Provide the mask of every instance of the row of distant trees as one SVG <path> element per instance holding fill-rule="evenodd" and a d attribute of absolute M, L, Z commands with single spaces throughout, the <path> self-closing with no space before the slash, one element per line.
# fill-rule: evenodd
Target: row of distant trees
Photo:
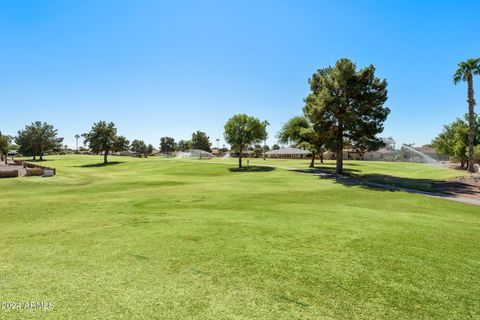
<path fill-rule="evenodd" d="M 117 135 L 117 130 L 112 122 L 108 123 L 101 121 L 94 124 L 90 132 L 82 135 L 84 139 L 84 144 L 88 146 L 91 151 L 98 154 L 103 152 L 105 165 L 108 161 L 108 154 L 112 152 L 121 152 L 130 150 L 134 152 L 139 156 L 144 155 L 145 157 L 153 153 L 154 149 L 152 145 L 147 146 L 143 140 L 134 140 L 130 143 L 125 137 Z M 173 137 L 162 137 L 160 140 L 160 152 L 168 154 L 178 151 L 185 151 L 189 149 L 199 149 L 211 152 L 211 146 L 210 139 L 203 131 L 197 131 L 192 134 L 192 140 L 180 140 L 177 144 Z"/>
<path fill-rule="evenodd" d="M 24 129 L 19 131 L 15 138 L 0 133 L 0 156 L 2 161 L 6 159 L 7 154 L 10 150 L 14 149 L 25 156 L 31 156 L 35 161 L 37 158 L 42 161 L 45 154 L 50 153 L 62 152 L 66 148 L 63 144 L 63 138 L 58 136 L 58 130 L 48 123 L 38 121 L 24 127 Z M 78 141 L 82 136 L 85 144 L 89 149 L 81 148 L 97 154 L 103 154 L 104 158 L 104 163 L 108 163 L 108 155 L 115 152 L 121 152 L 132 151 L 137 155 L 146 157 L 154 152 L 154 147 L 150 144 L 147 145 L 143 140 L 137 139 L 130 142 L 126 137 L 118 134 L 115 124 L 112 122 L 99 121 L 93 125 L 89 132 L 81 135 L 76 135 L 78 151 Z M 195 131 L 192 135 L 190 140 L 181 140 L 177 142 L 171 137 L 161 137 L 159 147 L 161 152 L 165 154 L 170 154 L 176 151 L 187 151 L 193 149 L 197 149 L 212 152 L 210 138 L 205 132 L 199 131 Z M 257 156 L 269 148 L 258 145 L 248 146 L 248 149 L 253 151 Z M 276 144 L 273 148 L 280 148 Z M 222 148 L 225 153 L 228 149 Z M 14 141 L 15 145 L 11 145 Z"/>
<path fill-rule="evenodd" d="M 160 151 L 163 153 L 168 154 L 172 153 L 176 151 L 182 151 L 184 152 L 193 149 L 204 150 L 202 151 L 212 152 L 210 138 L 205 132 L 199 131 L 195 131 L 192 135 L 190 140 L 180 140 L 176 143 L 173 137 L 162 137 L 160 140 Z"/>
<path fill-rule="evenodd" d="M 6 160 L 6 156 L 9 150 L 13 148 L 18 149 L 18 152 L 25 156 L 32 156 L 34 161 L 38 158 L 41 161 L 46 153 L 50 153 L 61 152 L 64 148 L 63 142 L 64 138 L 58 136 L 58 130 L 48 123 L 37 121 L 20 130 L 15 138 L 0 134 L 0 154 L 2 158 Z M 78 151 L 78 139 L 83 138 L 85 144 L 90 151 L 96 154 L 103 154 L 104 158 L 104 163 L 108 163 L 108 155 L 115 152 L 123 152 L 130 151 L 134 152 L 139 156 L 147 156 L 153 154 L 154 148 L 151 144 L 147 145 L 143 140 L 136 139 L 130 142 L 125 136 L 118 134 L 115 124 L 112 122 L 99 121 L 93 125 L 90 131 L 81 135 L 76 135 L 77 145 Z M 177 144 L 173 137 L 162 137 L 160 140 L 160 152 L 168 154 L 177 151 L 186 151 L 190 149 L 198 149 L 211 152 L 211 147 L 210 138 L 205 132 L 197 131 L 192 134 L 191 140 L 180 140 Z M 15 142 L 15 147 L 10 143 Z"/>
<path fill-rule="evenodd" d="M 358 71 L 355 64 L 347 59 L 340 59 L 335 65 L 317 70 L 309 81 L 310 93 L 305 99 L 302 116 L 293 117 L 283 127 L 278 136 L 279 141 L 310 150 L 313 154 L 311 166 L 316 155 L 322 155 L 324 150 L 332 150 L 336 155 L 337 173 L 343 173 L 343 150 L 346 145 L 360 153 L 378 149 L 386 145 L 376 134 L 383 132 L 383 123 L 391 110 L 383 106 L 387 99 L 387 81 L 375 77 L 375 68 L 371 65 Z M 246 149 L 264 151 L 266 147 L 261 147 L 261 143 L 265 144 L 268 135 L 266 129 L 268 122 L 243 114 L 237 114 L 230 118 L 224 126 L 224 139 L 239 156 L 239 166 L 242 167 L 242 154 Z M 108 163 L 108 154 L 130 150 L 145 155 L 154 150 L 152 146 L 147 146 L 142 140 L 135 140 L 131 143 L 123 136 L 119 135 L 113 122 L 99 121 L 93 125 L 90 131 L 82 135 L 84 142 L 93 153 L 104 155 L 104 163 Z M 63 138 L 58 137 L 57 130 L 47 123 L 36 122 L 19 131 L 15 140 L 21 154 L 42 159 L 45 152 L 59 151 L 62 147 Z M 198 131 L 192 134 L 191 140 L 181 140 L 176 143 L 172 137 L 163 137 L 160 141 L 160 150 L 165 153 L 198 149 L 211 152 L 210 138 L 203 132 Z"/>

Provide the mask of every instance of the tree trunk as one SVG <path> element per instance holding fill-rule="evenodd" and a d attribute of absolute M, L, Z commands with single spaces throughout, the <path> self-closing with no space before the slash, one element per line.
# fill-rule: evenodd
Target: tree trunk
<path fill-rule="evenodd" d="M 324 162 L 323 158 L 323 154 L 321 151 L 320 154 L 320 160 L 323 165 Z"/>
<path fill-rule="evenodd" d="M 468 77 L 468 93 L 469 115 L 469 123 L 468 142 L 469 146 L 468 147 L 468 172 L 475 173 L 474 166 L 474 136 L 475 132 L 474 123 L 474 109 L 475 103 L 474 96 L 473 81 L 473 77 L 471 73 Z"/>
<path fill-rule="evenodd" d="M 339 124 L 337 131 L 336 161 L 336 173 L 339 174 L 343 174 L 343 125 L 340 121 Z"/>
<path fill-rule="evenodd" d="M 33 155 L 33 161 L 37 160 L 36 159 L 36 155 Z"/>
<path fill-rule="evenodd" d="M 314 168 L 315 155 L 316 154 L 312 152 L 312 158 L 309 166 L 310 168 Z"/>
<path fill-rule="evenodd" d="M 238 164 L 239 168 L 242 168 L 242 158 L 243 148 L 240 148 L 239 151 L 239 160 Z"/>
<path fill-rule="evenodd" d="M 263 156 L 263 160 L 266 160 L 266 140 L 264 141 Z"/>
<path fill-rule="evenodd" d="M 108 163 L 107 159 L 108 155 L 108 151 L 106 149 L 104 152 L 104 160 L 103 164 L 107 164 Z"/>
<path fill-rule="evenodd" d="M 43 153 L 40 153 L 39 161 L 43 161 Z"/>
<path fill-rule="evenodd" d="M 465 168 L 465 159 L 462 155 L 461 160 L 461 164 L 460 168 L 463 169 Z"/>

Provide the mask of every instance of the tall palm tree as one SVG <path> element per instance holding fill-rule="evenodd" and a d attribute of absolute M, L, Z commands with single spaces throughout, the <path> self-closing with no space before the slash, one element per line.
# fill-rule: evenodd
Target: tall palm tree
<path fill-rule="evenodd" d="M 480 58 L 475 59 L 470 59 L 463 61 L 458 64 L 458 68 L 453 76 L 453 80 L 454 84 L 458 84 L 461 81 L 466 81 L 468 85 L 468 95 L 469 115 L 468 152 L 468 171 L 474 173 L 474 135 L 475 131 L 474 124 L 474 108 L 475 104 L 473 82 L 473 75 L 480 75 Z"/>
<path fill-rule="evenodd" d="M 80 137 L 81 136 L 77 134 L 75 135 L 76 141 L 76 149 L 78 152 L 78 140 Z"/>
<path fill-rule="evenodd" d="M 267 135 L 264 140 L 263 155 L 263 160 L 266 160 L 266 143 Z M 271 124 L 266 120 L 264 121 L 263 122 L 263 123 L 265 127 L 265 128 Z"/>

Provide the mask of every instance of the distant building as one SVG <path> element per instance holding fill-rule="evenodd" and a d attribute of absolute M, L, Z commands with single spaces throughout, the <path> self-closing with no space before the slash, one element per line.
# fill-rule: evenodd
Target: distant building
<path fill-rule="evenodd" d="M 438 161 L 446 161 L 448 160 L 448 156 L 438 154 L 436 150 L 436 149 L 433 148 L 428 146 L 421 146 L 423 147 L 418 147 L 412 148 L 419 152 L 429 157 Z"/>
<path fill-rule="evenodd" d="M 376 151 L 366 152 L 362 154 L 352 149 L 343 149 L 343 160 L 360 160 L 377 161 L 381 160 L 388 161 L 393 161 L 399 152 L 394 150 L 390 150 L 383 148 Z M 323 156 L 327 160 L 334 160 L 336 156 L 332 151 L 326 151 Z"/>
<path fill-rule="evenodd" d="M 376 151 L 366 152 L 363 156 L 363 160 L 382 160 L 391 161 L 395 160 L 395 158 L 399 153 L 399 151 L 383 148 Z"/>
<path fill-rule="evenodd" d="M 292 159 L 303 159 L 308 157 L 312 155 L 313 154 L 309 151 L 305 150 L 296 148 L 282 148 L 277 150 L 273 150 L 266 152 L 266 157 L 269 158 L 273 158 Z"/>
<path fill-rule="evenodd" d="M 218 148 L 212 148 L 211 150 L 213 151 L 211 152 L 214 156 L 219 157 L 223 154 L 222 153 L 220 149 Z"/>

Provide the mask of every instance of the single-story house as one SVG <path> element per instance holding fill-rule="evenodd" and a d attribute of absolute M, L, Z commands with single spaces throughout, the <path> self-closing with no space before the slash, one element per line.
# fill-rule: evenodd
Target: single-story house
<path fill-rule="evenodd" d="M 384 148 L 375 151 L 367 152 L 363 155 L 363 160 L 387 160 L 391 161 L 395 159 L 396 155 L 400 154 L 399 153 L 398 151 Z"/>
<path fill-rule="evenodd" d="M 282 148 L 277 150 L 273 150 L 266 152 L 266 157 L 269 158 L 273 158 L 292 159 L 303 159 L 308 157 L 312 155 L 310 151 L 296 148 Z"/>

